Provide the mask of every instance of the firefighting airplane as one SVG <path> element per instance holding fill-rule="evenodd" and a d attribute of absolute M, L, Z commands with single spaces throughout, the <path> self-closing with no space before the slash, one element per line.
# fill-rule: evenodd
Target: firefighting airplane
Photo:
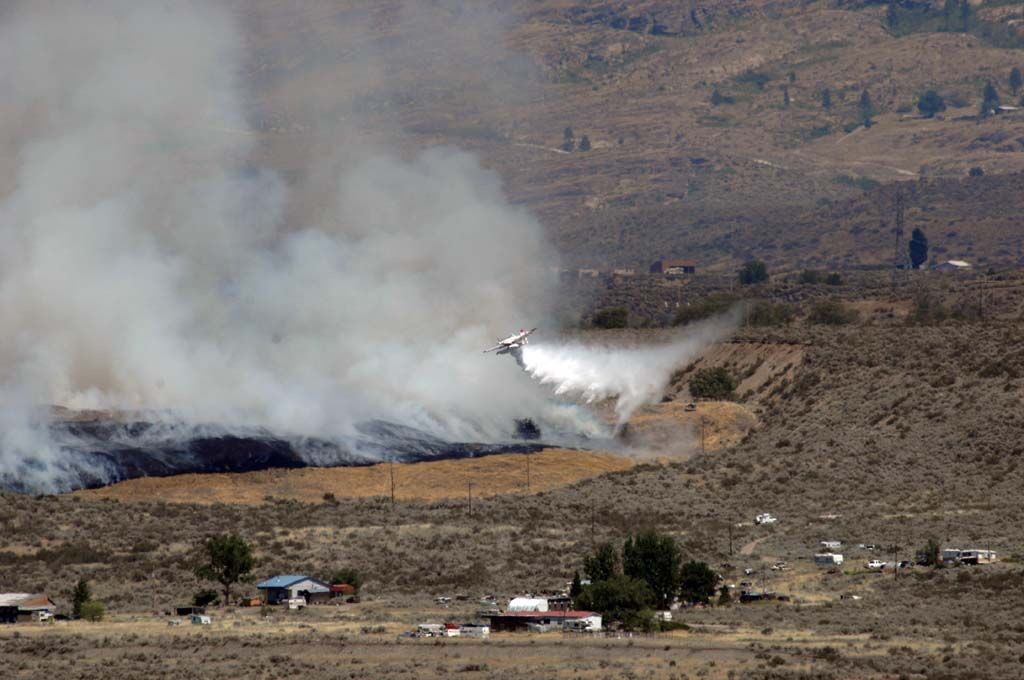
<path fill-rule="evenodd" d="M 521 329 L 518 333 L 501 340 L 495 346 L 483 351 L 486 353 L 497 351 L 497 354 L 507 354 L 519 349 L 528 343 L 528 336 L 536 331 L 538 328 L 533 328 L 528 331 Z"/>

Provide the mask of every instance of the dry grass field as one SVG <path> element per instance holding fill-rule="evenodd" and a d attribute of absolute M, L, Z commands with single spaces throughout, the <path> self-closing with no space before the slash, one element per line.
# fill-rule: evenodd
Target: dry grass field
<path fill-rule="evenodd" d="M 344 468 L 311 468 L 271 470 L 237 474 L 192 474 L 134 479 L 105 487 L 77 492 L 78 496 L 88 500 L 151 501 L 209 504 L 260 504 L 269 498 L 308 503 L 322 503 L 326 493 L 338 498 L 369 498 L 390 497 L 393 472 L 395 500 L 435 501 L 452 498 L 465 499 L 515 493 L 541 493 L 593 476 L 629 468 L 634 463 L 628 457 L 596 452 L 551 449 L 529 456 L 529 471 L 525 454 L 500 454 L 468 459 Z"/>

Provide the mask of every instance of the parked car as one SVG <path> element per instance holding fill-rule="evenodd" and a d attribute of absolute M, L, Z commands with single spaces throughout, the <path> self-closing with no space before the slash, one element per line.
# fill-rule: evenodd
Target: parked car
<path fill-rule="evenodd" d="M 755 573 L 755 570 L 752 568 L 745 568 L 744 570 L 744 574 L 749 576 Z"/>
<path fill-rule="evenodd" d="M 883 569 L 887 566 L 887 562 L 877 559 L 873 559 L 866 563 L 866 568 L 869 569 L 879 570 Z"/>
<path fill-rule="evenodd" d="M 910 560 L 903 560 L 898 563 L 897 568 L 902 569 L 915 567 L 915 563 Z"/>
<path fill-rule="evenodd" d="M 755 524 L 761 525 L 764 524 L 772 524 L 778 522 L 777 518 L 773 516 L 769 513 L 761 513 L 755 517 Z"/>

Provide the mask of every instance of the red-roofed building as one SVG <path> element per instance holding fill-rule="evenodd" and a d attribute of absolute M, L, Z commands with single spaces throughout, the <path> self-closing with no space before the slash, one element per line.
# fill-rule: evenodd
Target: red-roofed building
<path fill-rule="evenodd" d="M 602 626 L 602 618 L 600 614 L 589 611 L 567 610 L 558 611 L 511 611 L 496 615 L 489 615 L 491 630 L 496 631 L 539 631 L 571 629 L 585 631 L 600 631 Z"/>

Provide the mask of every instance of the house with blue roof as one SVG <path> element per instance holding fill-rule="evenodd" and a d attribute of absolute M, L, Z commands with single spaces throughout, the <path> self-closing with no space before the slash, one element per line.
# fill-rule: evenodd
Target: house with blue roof
<path fill-rule="evenodd" d="M 261 593 L 263 601 L 267 604 L 278 604 L 291 599 L 304 599 L 307 604 L 312 604 L 325 602 L 331 598 L 331 592 L 330 585 L 317 579 L 303 575 L 278 575 L 257 584 L 257 588 Z"/>

